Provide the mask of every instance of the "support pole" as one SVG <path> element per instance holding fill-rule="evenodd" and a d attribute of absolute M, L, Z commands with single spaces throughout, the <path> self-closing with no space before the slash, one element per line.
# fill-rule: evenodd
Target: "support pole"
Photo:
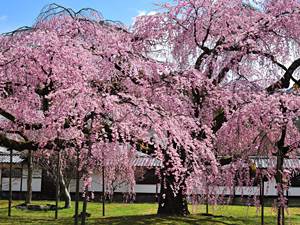
<path fill-rule="evenodd" d="M 209 192 L 208 194 L 209 190 L 207 178 L 206 176 L 206 215 L 208 215 L 209 211 L 209 201 L 208 196 Z"/>
<path fill-rule="evenodd" d="M 88 195 L 87 197 L 88 193 L 88 186 L 86 186 L 84 192 L 83 207 L 81 215 L 81 225 L 85 225 L 86 215 L 87 207 L 87 203 Z"/>
<path fill-rule="evenodd" d="M 88 139 L 88 150 L 86 163 L 88 168 L 90 166 L 89 163 L 90 163 L 89 160 L 92 155 L 92 142 L 91 138 L 93 125 L 94 115 L 95 117 L 95 112 L 93 111 L 90 116 L 90 121 L 87 125 L 89 132 L 87 137 Z M 83 207 L 81 215 L 81 225 L 85 225 L 86 219 L 87 202 L 88 200 L 88 186 L 86 186 L 84 192 Z"/>
<path fill-rule="evenodd" d="M 10 218 L 11 214 L 12 198 L 12 168 L 13 158 L 12 149 L 9 149 L 10 153 L 10 157 L 9 172 L 9 195 L 8 210 L 8 215 Z"/>
<path fill-rule="evenodd" d="M 158 183 L 156 181 L 156 197 L 155 195 L 156 199 L 155 198 L 156 202 L 160 202 L 158 200 Z"/>
<path fill-rule="evenodd" d="M 208 206 L 208 194 L 206 194 L 206 214 L 207 216 L 209 211 Z"/>
<path fill-rule="evenodd" d="M 286 224 L 285 223 L 285 219 L 284 210 L 285 210 L 283 206 L 282 208 L 282 225 Z"/>
<path fill-rule="evenodd" d="M 58 217 L 58 205 L 59 199 L 60 179 L 59 180 L 60 174 L 60 151 L 58 151 L 57 156 L 57 169 L 56 173 L 57 171 L 56 184 L 56 198 L 55 207 L 56 205 L 55 210 L 55 219 L 59 218 Z"/>
<path fill-rule="evenodd" d="M 103 190 L 102 195 L 102 216 L 105 216 L 105 173 L 104 175 L 105 170 L 104 172 L 105 167 L 103 165 L 102 170 L 102 192 Z"/>
<path fill-rule="evenodd" d="M 32 150 L 28 150 L 27 163 L 27 171 L 28 169 L 27 178 L 27 185 L 26 202 L 25 201 L 26 205 L 28 204 L 31 204 L 32 198 L 32 185 L 33 169 L 32 154 Z"/>
<path fill-rule="evenodd" d="M 289 186 L 288 185 L 286 192 L 286 196 L 287 202 L 286 205 L 288 209 L 289 203 Z"/>
<path fill-rule="evenodd" d="M 21 196 L 22 194 L 23 188 L 22 190 L 23 182 L 23 167 L 24 167 L 22 162 L 21 169 L 21 174 L 20 187 L 20 192 Z"/>
<path fill-rule="evenodd" d="M 282 207 L 282 225 L 286 224 L 285 223 L 285 211 L 284 213 L 285 209 L 286 208 Z M 284 192 L 283 190 L 283 194 L 284 196 Z M 283 185 L 282 184 L 282 186 L 283 186 Z"/>
<path fill-rule="evenodd" d="M 2 192 L 3 194 L 2 189 L 2 169 L 0 169 L 0 201 L 2 198 Z"/>
<path fill-rule="evenodd" d="M 260 190 L 260 195 L 261 211 L 261 225 L 264 225 L 264 180 L 262 175 L 261 175 Z"/>
<path fill-rule="evenodd" d="M 78 148 L 77 150 L 77 154 L 76 171 L 76 185 L 75 202 L 75 213 L 74 224 L 77 225 L 78 225 L 78 219 L 79 203 L 79 196 L 80 180 L 79 168 L 80 166 L 80 153 Z"/>
<path fill-rule="evenodd" d="M 277 225 L 282 225 L 281 222 L 281 207 L 278 207 L 277 212 Z"/>
<path fill-rule="evenodd" d="M 282 128 L 280 140 L 277 141 L 276 145 L 278 149 L 277 156 L 276 174 L 277 192 L 278 197 L 277 202 L 278 206 L 277 225 L 283 225 L 284 223 L 284 208 L 281 204 L 280 199 L 284 197 L 283 182 L 283 175 L 282 177 L 283 172 L 283 168 L 284 160 L 286 152 L 288 152 L 288 148 L 284 146 L 287 129 L 286 125 L 285 127 Z"/>

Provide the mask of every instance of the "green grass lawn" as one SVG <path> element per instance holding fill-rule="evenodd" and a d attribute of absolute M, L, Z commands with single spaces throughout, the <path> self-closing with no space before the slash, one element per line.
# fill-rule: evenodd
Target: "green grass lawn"
<path fill-rule="evenodd" d="M 237 224 L 247 224 L 249 225 L 260 224 L 260 215 L 255 207 L 235 206 L 222 206 L 210 207 L 210 212 L 215 216 L 202 216 L 201 213 L 205 212 L 204 206 L 190 206 L 191 215 L 186 217 L 159 217 L 155 215 L 158 205 L 149 203 L 139 204 L 130 204 L 114 203 L 106 204 L 106 216 L 102 218 L 102 212 L 101 203 L 95 203 L 93 202 L 88 204 L 88 212 L 91 213 L 91 217 L 87 219 L 87 224 L 101 224 L 132 225 L 136 224 L 140 225 L 153 224 L 167 224 L 182 225 L 201 224 L 206 225 L 217 224 L 222 225 L 226 224 L 230 225 Z M 73 224 L 74 207 L 70 209 L 63 209 L 59 210 L 59 220 L 54 220 L 54 211 L 43 211 L 35 212 L 13 208 L 12 215 L 9 219 L 7 213 L 7 201 L 0 200 L 0 224 L 14 224 L 18 225 L 29 224 L 39 225 L 68 224 Z M 300 208 L 289 208 L 286 214 L 286 224 L 300 225 Z M 265 210 L 265 218 L 266 224 L 276 224 L 276 214 L 272 208 L 267 207 Z M 46 205 L 48 203 L 54 204 L 54 202 L 40 201 L 35 201 L 34 204 Z M 14 205 L 20 204 L 22 201 L 13 201 Z"/>

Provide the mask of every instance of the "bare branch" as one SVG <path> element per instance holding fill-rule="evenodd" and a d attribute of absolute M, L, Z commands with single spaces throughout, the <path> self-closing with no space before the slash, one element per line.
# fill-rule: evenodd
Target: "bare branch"
<path fill-rule="evenodd" d="M 281 79 L 278 81 L 269 86 L 266 90 L 270 93 L 272 93 L 277 90 L 279 89 L 288 88 L 290 84 L 290 80 L 294 81 L 296 84 L 300 86 L 300 81 L 295 79 L 293 76 L 293 74 L 300 66 L 300 58 L 298 58 L 298 59 L 294 61 L 286 71 Z"/>

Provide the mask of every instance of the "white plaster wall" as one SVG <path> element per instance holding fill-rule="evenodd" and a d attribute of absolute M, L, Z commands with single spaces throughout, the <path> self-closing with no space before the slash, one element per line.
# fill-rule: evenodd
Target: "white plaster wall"
<path fill-rule="evenodd" d="M 37 168 L 36 167 L 33 171 L 32 187 L 32 191 L 35 192 L 40 192 L 41 190 L 42 172 L 42 170 Z M 21 178 L 12 178 L 12 191 L 20 191 L 21 189 Z M 22 191 L 27 191 L 27 180 L 28 172 L 27 168 L 25 168 L 23 169 L 22 178 Z M 2 178 L 1 176 L 1 185 L 2 191 L 9 191 L 9 178 Z M 0 171 L 1 173 L 1 169 Z"/>

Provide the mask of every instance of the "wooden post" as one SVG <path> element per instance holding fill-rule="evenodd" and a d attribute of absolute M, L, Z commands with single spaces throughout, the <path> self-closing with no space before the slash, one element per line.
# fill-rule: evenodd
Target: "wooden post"
<path fill-rule="evenodd" d="M 105 170 L 104 172 L 105 167 L 103 165 L 102 170 L 102 192 L 103 190 L 102 195 L 102 216 L 105 216 L 105 173 L 104 175 Z"/>
<path fill-rule="evenodd" d="M 77 225 L 78 225 L 78 219 L 79 203 L 79 196 L 80 180 L 79 168 L 80 166 L 80 156 L 79 147 L 77 150 L 77 154 L 76 171 L 76 185 L 75 202 L 75 213 L 74 224 Z"/>
<path fill-rule="evenodd" d="M 208 196 L 209 192 L 208 181 L 206 176 L 206 215 L 208 215 L 209 211 L 209 197 Z"/>
<path fill-rule="evenodd" d="M 284 195 L 283 184 L 283 175 L 282 177 L 283 172 L 284 154 L 285 151 L 284 142 L 286 134 L 286 127 L 282 129 L 282 132 L 280 140 L 277 143 L 278 150 L 277 155 L 276 175 L 277 191 L 278 198 L 277 201 L 278 207 L 277 224 L 279 225 L 283 225 L 284 217 L 284 208 L 279 201 Z"/>
<path fill-rule="evenodd" d="M 9 195 L 8 210 L 8 215 L 10 218 L 11 214 L 12 198 L 12 170 L 13 156 L 12 149 L 9 149 L 10 153 L 10 157 L 9 172 Z"/>
<path fill-rule="evenodd" d="M 278 207 L 277 214 L 278 212 L 277 219 L 277 224 L 280 225 L 284 225 L 284 207 L 280 205 L 279 199 L 283 197 L 284 195 L 282 176 L 283 166 L 283 161 L 284 159 L 282 155 L 281 154 L 281 149 L 280 151 L 280 155 L 278 156 L 277 157 L 277 172 L 278 180 L 277 185 L 279 185 L 278 193 L 278 197 L 277 201 L 278 203 Z"/>
<path fill-rule="evenodd" d="M 60 182 L 60 178 L 59 180 L 60 174 L 60 151 L 58 151 L 57 156 L 57 169 L 56 173 L 57 171 L 56 182 L 56 198 L 55 207 L 56 205 L 55 210 L 55 219 L 59 218 L 58 217 L 58 208 L 59 196 Z"/>
<path fill-rule="evenodd" d="M 81 215 L 81 225 L 85 225 L 86 216 L 87 206 L 87 201 L 88 195 L 87 197 L 88 193 L 88 188 L 86 185 L 84 192 L 83 207 Z"/>
<path fill-rule="evenodd" d="M 21 174 L 20 187 L 20 193 L 22 196 L 22 192 L 23 178 L 23 162 L 21 165 Z"/>
<path fill-rule="evenodd" d="M 285 218 L 284 211 L 284 207 L 282 207 L 282 225 L 286 224 L 285 223 Z"/>
<path fill-rule="evenodd" d="M 158 201 L 158 183 L 156 181 L 156 199 L 155 199 L 157 203 Z"/>
<path fill-rule="evenodd" d="M 286 192 L 286 196 L 287 202 L 286 206 L 288 209 L 289 198 L 288 200 L 289 196 L 289 187 L 288 185 Z M 284 225 L 284 221 L 283 219 L 283 223 Z"/>
<path fill-rule="evenodd" d="M 260 186 L 260 196 L 261 212 L 261 225 L 264 225 L 264 182 L 263 175 L 261 175 L 260 181 L 261 179 Z"/>
<path fill-rule="evenodd" d="M 288 208 L 289 198 L 289 187 L 288 185 L 286 192 L 287 206 Z"/>
<path fill-rule="evenodd" d="M 282 207 L 282 225 L 286 224 L 285 223 L 285 211 L 284 213 L 285 209 L 286 208 Z M 283 190 L 283 194 L 284 196 L 284 192 Z M 283 185 L 282 184 L 282 186 L 283 186 Z"/>
<path fill-rule="evenodd" d="M 280 204 L 279 201 L 279 197 L 281 197 L 281 194 L 282 190 L 281 190 L 279 191 L 278 192 L 278 198 L 277 202 L 278 206 L 277 213 L 277 225 L 282 225 L 282 218 L 283 220 L 282 215 L 282 209 L 283 207 L 278 205 Z M 280 184 L 276 184 L 279 185 L 281 186 L 282 185 Z M 281 189 L 283 187 L 280 187 L 280 188 Z"/>
<path fill-rule="evenodd" d="M 236 201 L 235 202 L 236 196 L 236 182 L 234 179 L 233 183 L 234 181 L 233 186 L 233 197 L 232 204 L 234 205 Z"/>
<path fill-rule="evenodd" d="M 2 198 L 2 170 L 0 167 L 0 201 Z"/>
<path fill-rule="evenodd" d="M 32 154 L 32 150 L 28 150 L 27 163 L 27 172 L 28 170 L 27 177 L 27 185 L 26 202 L 24 203 L 29 204 L 30 204 L 32 200 L 32 177 L 33 171 Z"/>

